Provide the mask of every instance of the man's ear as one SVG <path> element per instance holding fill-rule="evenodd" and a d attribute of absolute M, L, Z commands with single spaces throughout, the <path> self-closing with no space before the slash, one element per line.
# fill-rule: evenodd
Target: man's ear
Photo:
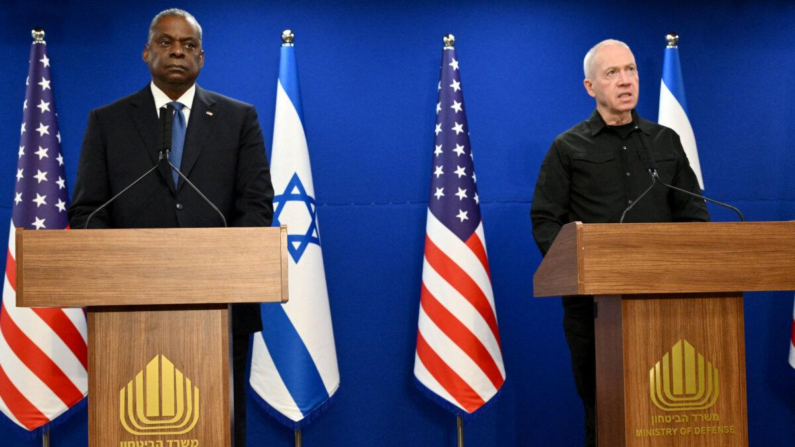
<path fill-rule="evenodd" d="M 593 83 L 590 79 L 586 78 L 583 82 L 585 88 L 587 92 L 591 97 L 595 97 L 595 93 L 593 91 Z"/>
<path fill-rule="evenodd" d="M 142 58 L 144 62 L 148 63 L 148 54 L 149 46 L 147 43 L 144 47 L 143 53 L 142 54 Z"/>

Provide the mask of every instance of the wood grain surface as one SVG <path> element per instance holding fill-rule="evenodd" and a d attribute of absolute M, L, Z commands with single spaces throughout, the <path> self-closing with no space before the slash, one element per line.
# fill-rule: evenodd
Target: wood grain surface
<path fill-rule="evenodd" d="M 125 447 L 130 442 L 152 442 L 162 447 L 167 447 L 170 441 L 184 442 L 195 447 L 229 447 L 231 434 L 230 423 L 230 405 L 228 313 L 228 305 L 204 305 L 200 306 L 114 307 L 92 308 L 88 312 L 89 347 L 89 447 Z M 145 370 L 151 360 L 163 355 L 199 390 L 199 418 L 194 428 L 185 434 L 173 435 L 137 435 L 129 433 L 121 423 L 121 403 L 120 391 L 136 380 L 136 374 Z M 155 389 L 154 396 L 163 398 L 163 394 Z M 169 418 L 152 417 L 159 421 Z"/>
<path fill-rule="evenodd" d="M 738 293 L 704 293 L 706 294 L 597 296 L 598 316 L 595 323 L 597 342 L 597 395 L 599 444 L 614 447 L 748 447 L 744 332 L 742 295 Z M 703 409 L 666 411 L 654 405 L 650 393 L 650 372 L 679 341 L 686 341 L 718 371 L 717 398 L 712 406 Z"/>
<path fill-rule="evenodd" d="M 589 295 L 750 291 L 795 290 L 795 222 L 696 223 L 614 224 L 583 224 L 577 222 L 565 225 L 534 277 L 534 292 L 536 297 L 580 294 Z M 576 275 L 570 272 L 572 265 L 577 265 Z M 576 253 L 576 260 L 571 259 L 572 253 Z M 576 250 L 571 249 L 571 244 L 576 244 Z"/>
<path fill-rule="evenodd" d="M 77 307 L 107 305 L 136 305 L 201 303 L 287 302 L 287 272 L 286 227 L 274 228 L 122 229 L 100 230 L 38 231 L 17 230 L 17 253 L 18 305 L 25 307 Z"/>

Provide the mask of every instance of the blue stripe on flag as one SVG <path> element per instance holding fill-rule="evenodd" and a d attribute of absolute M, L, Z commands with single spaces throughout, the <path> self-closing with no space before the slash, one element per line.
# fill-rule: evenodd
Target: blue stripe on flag
<path fill-rule="evenodd" d="M 685 96 L 685 91 L 679 56 L 678 48 L 674 47 L 672 48 L 666 48 L 664 55 L 663 74 L 662 79 L 668 89 L 679 103 L 687 115 L 688 111 Z"/>
<path fill-rule="evenodd" d="M 279 81 L 294 107 L 302 123 L 303 123 L 303 113 L 300 98 L 300 92 L 298 80 L 297 66 L 295 52 L 295 47 L 291 46 L 281 46 L 281 58 L 279 74 Z"/>
<path fill-rule="evenodd" d="M 260 306 L 263 325 L 263 339 L 278 371 L 287 389 L 304 417 L 310 411 L 330 397 L 329 396 L 318 370 L 305 344 L 283 308 L 281 304 L 264 304 Z"/>

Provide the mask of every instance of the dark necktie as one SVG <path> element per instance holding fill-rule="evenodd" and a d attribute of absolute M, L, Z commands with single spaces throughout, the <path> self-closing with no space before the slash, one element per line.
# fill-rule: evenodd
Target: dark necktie
<path fill-rule="evenodd" d="M 181 168 L 181 163 L 183 155 L 183 151 L 186 132 L 186 122 L 185 117 L 182 111 L 184 104 L 177 102 L 171 102 L 167 104 L 174 107 L 175 111 L 173 119 L 172 132 L 172 143 L 170 158 L 172 164 L 178 168 Z M 178 183 L 179 177 L 175 171 L 172 171 L 175 187 Z"/>

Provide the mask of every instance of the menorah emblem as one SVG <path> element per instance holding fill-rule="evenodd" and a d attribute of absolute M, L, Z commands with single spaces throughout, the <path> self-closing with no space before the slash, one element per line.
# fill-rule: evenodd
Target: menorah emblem
<path fill-rule="evenodd" d="M 665 411 L 687 411 L 702 410 L 712 407 L 716 402 L 719 395 L 719 377 L 718 370 L 699 353 L 695 349 L 687 340 L 679 340 L 672 348 L 650 371 L 650 397 L 655 406 Z"/>
<path fill-rule="evenodd" d="M 157 355 L 127 385 L 120 390 L 119 416 L 124 429 L 131 434 L 140 436 L 151 435 L 180 435 L 190 432 L 197 424 L 199 417 L 199 391 L 183 373 L 175 368 L 174 364 L 163 355 Z"/>

